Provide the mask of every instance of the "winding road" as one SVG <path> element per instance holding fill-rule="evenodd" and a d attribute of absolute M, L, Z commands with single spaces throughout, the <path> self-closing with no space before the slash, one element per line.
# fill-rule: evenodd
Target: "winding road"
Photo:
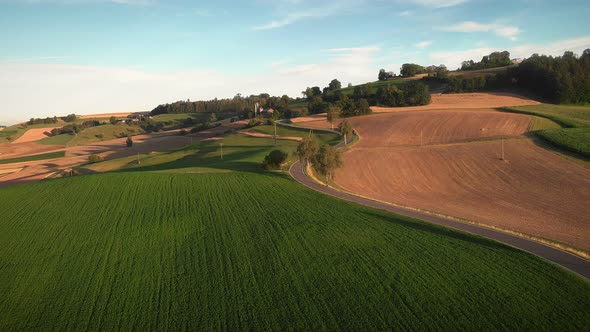
<path fill-rule="evenodd" d="M 351 202 L 378 209 L 383 210 L 400 215 L 421 220 L 488 238 L 508 245 L 521 250 L 535 255 L 559 265 L 576 273 L 590 281 L 590 261 L 578 256 L 538 242 L 481 226 L 461 222 L 439 216 L 400 207 L 362 197 L 349 193 L 343 192 L 321 184 L 308 177 L 299 161 L 293 164 L 289 170 L 290 175 L 298 182 L 316 191 Z M 342 143 L 337 146 L 342 147 Z"/>

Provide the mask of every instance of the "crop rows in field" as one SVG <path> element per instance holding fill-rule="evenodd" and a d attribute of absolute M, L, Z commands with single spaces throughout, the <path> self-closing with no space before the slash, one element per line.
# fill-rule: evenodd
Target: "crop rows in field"
<path fill-rule="evenodd" d="M 56 329 L 61 330 L 171 330 L 252 329 L 256 330 L 381 329 L 581 329 L 589 321 L 590 285 L 578 277 L 530 255 L 484 239 L 343 202 L 306 189 L 282 175 L 241 173 L 219 174 L 168 174 L 148 172 L 127 172 L 71 178 L 0 189 L 3 210 L 0 225 L 0 330 Z"/>

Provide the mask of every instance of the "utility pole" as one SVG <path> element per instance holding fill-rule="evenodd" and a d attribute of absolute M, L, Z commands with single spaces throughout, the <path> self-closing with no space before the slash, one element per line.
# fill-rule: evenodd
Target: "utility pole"
<path fill-rule="evenodd" d="M 344 144 L 347 145 L 347 136 L 348 135 L 344 134 Z"/>
<path fill-rule="evenodd" d="M 277 120 L 273 121 L 274 127 L 274 144 L 276 147 L 277 134 L 276 121 Z"/>
<path fill-rule="evenodd" d="M 221 159 L 223 159 L 223 143 L 220 143 L 221 151 Z"/>

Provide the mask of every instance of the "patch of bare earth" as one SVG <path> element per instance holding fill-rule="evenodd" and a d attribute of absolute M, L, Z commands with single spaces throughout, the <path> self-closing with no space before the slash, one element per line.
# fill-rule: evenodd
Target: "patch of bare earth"
<path fill-rule="evenodd" d="M 138 154 L 174 150 L 198 141 L 212 138 L 229 130 L 235 130 L 243 128 L 245 122 L 236 122 L 232 123 L 228 121 L 220 121 L 221 125 L 208 131 L 198 133 L 193 136 L 179 136 L 180 130 L 139 135 L 133 137 L 133 147 L 126 147 L 126 137 L 97 143 L 91 145 L 70 147 L 63 149 L 66 153 L 64 157 L 51 160 L 46 160 L 0 165 L 0 171 L 9 169 L 22 168 L 22 170 L 5 175 L 0 178 L 0 187 L 24 183 L 39 181 L 55 174 L 59 174 L 64 171 L 82 165 L 88 161 L 88 156 L 92 154 L 99 154 L 106 160 L 121 158 Z M 33 144 L 40 147 L 44 146 L 34 143 L 24 143 L 24 144 Z M 17 144 L 13 146 L 21 146 L 22 144 Z"/>
<path fill-rule="evenodd" d="M 275 136 L 266 134 L 254 132 L 244 131 L 240 132 L 245 135 L 253 137 L 266 138 L 272 138 Z M 280 140 L 286 140 L 301 141 L 304 139 L 300 137 L 280 136 L 275 137 Z"/>
<path fill-rule="evenodd" d="M 485 110 L 443 110 L 439 111 L 386 114 L 353 119 L 354 126 L 362 139 L 344 155 L 344 167 L 337 172 L 336 183 L 347 190 L 380 200 L 461 218 L 561 242 L 588 251 L 590 247 L 590 216 L 587 212 L 587 204 L 590 200 L 590 170 L 578 164 L 537 146 L 523 135 L 528 128 L 528 116 Z M 500 137 L 510 137 L 504 141 L 505 160 L 502 160 L 502 141 Z"/>
<path fill-rule="evenodd" d="M 53 128 L 38 128 L 34 129 L 29 129 L 21 136 L 17 139 L 10 143 L 12 144 L 16 144 L 37 141 L 46 138 L 50 136 L 50 133 Z"/>
<path fill-rule="evenodd" d="M 430 104 L 422 106 L 402 107 L 370 107 L 375 112 L 399 112 L 421 110 L 456 109 L 498 108 L 501 107 L 516 106 L 535 105 L 540 103 L 528 98 L 514 94 L 506 93 L 463 93 L 461 94 L 436 94 L 432 95 L 432 99 Z"/>

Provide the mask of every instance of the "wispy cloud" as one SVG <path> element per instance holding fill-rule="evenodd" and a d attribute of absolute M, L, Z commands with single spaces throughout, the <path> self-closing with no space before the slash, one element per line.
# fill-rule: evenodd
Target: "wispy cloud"
<path fill-rule="evenodd" d="M 32 4 L 49 4 L 53 3 L 60 4 L 73 4 L 96 3 L 110 3 L 126 5 L 139 5 L 143 6 L 148 5 L 152 5 L 158 3 L 158 0 L 0 0 L 0 3 L 4 2 Z"/>
<path fill-rule="evenodd" d="M 424 41 L 419 43 L 418 43 L 414 45 L 415 47 L 420 48 L 424 48 L 430 46 L 432 43 L 432 41 Z"/>
<path fill-rule="evenodd" d="M 408 17 L 413 15 L 413 12 L 408 10 L 407 10 L 400 12 L 398 15 L 401 17 Z"/>
<path fill-rule="evenodd" d="M 451 7 L 459 5 L 467 2 L 470 0 L 407 0 L 410 2 L 420 5 L 428 7 L 440 8 Z"/>
<path fill-rule="evenodd" d="M 514 26 L 499 24 L 501 23 L 493 23 L 487 24 L 471 21 L 465 21 L 458 24 L 446 27 L 441 28 L 441 30 L 455 32 L 461 32 L 465 33 L 476 32 L 488 32 L 493 31 L 497 35 L 503 37 L 509 38 L 511 40 L 516 41 L 518 36 L 521 32 L 520 28 Z"/>
<path fill-rule="evenodd" d="M 255 30 L 268 30 L 280 28 L 308 19 L 313 19 L 322 18 L 349 13 L 353 13 L 355 8 L 361 6 L 366 2 L 363 0 L 356 0 L 358 1 L 346 0 L 334 1 L 332 0 L 324 1 L 322 6 L 317 6 L 316 2 L 301 0 L 288 0 L 286 1 L 276 1 L 275 5 L 277 13 L 282 13 L 282 18 L 270 21 L 271 22 L 252 28 Z"/>

